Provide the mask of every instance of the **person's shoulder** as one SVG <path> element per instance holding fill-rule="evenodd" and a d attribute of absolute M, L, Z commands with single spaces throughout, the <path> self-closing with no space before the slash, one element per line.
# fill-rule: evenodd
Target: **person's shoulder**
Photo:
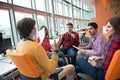
<path fill-rule="evenodd" d="M 74 34 L 78 34 L 78 32 L 74 31 L 73 32 Z"/>
<path fill-rule="evenodd" d="M 117 37 L 113 39 L 116 40 L 114 41 L 120 42 L 120 36 Z"/>
<path fill-rule="evenodd" d="M 68 34 L 68 32 L 65 32 L 63 35 L 63 36 Z"/>

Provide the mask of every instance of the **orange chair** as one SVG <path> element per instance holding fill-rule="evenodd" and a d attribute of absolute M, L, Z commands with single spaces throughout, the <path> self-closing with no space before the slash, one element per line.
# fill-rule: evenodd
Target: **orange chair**
<path fill-rule="evenodd" d="M 105 76 L 105 80 L 120 80 L 120 61 L 119 63 L 120 59 L 120 50 L 117 50 L 114 55 L 112 60 L 111 61 L 110 65 L 109 66 Z M 86 80 L 95 80 L 93 78 L 83 73 L 78 73 L 77 75 L 83 79 Z"/>
<path fill-rule="evenodd" d="M 85 29 L 85 37 L 90 37 L 90 35 L 88 29 Z"/>
<path fill-rule="evenodd" d="M 120 59 L 120 50 L 117 50 L 114 55 L 109 67 L 106 74 L 105 79 L 106 80 L 116 80 L 120 79 L 120 61 L 119 63 Z"/>
<path fill-rule="evenodd" d="M 18 71 L 19 71 L 21 75 L 21 79 L 24 80 L 41 80 L 40 77 L 40 75 L 37 69 L 32 61 L 29 56 L 25 53 L 20 53 L 12 52 L 12 51 L 8 49 L 6 52 L 7 54 L 11 59 L 18 69 Z M 56 69 L 55 73 L 50 76 L 50 79 L 58 80 L 58 75 L 63 69 L 64 68 L 59 68 L 57 69 Z"/>
<path fill-rule="evenodd" d="M 7 54 L 11 59 L 18 69 L 18 70 L 21 74 L 21 78 L 25 78 L 25 77 L 27 78 L 23 80 L 35 80 L 33 79 L 38 80 L 40 80 L 40 75 L 38 71 L 33 63 L 30 58 L 26 53 L 15 53 L 17 52 L 14 53 L 8 49 L 6 52 Z"/>

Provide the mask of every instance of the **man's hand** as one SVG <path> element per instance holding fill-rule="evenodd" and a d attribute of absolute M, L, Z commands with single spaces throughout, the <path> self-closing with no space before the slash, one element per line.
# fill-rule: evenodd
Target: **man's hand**
<path fill-rule="evenodd" d="M 85 56 L 86 56 L 85 50 L 83 49 L 79 49 L 80 53 Z"/>
<path fill-rule="evenodd" d="M 71 37 L 75 38 L 75 35 L 74 34 L 70 34 L 71 36 Z"/>
<path fill-rule="evenodd" d="M 81 49 L 85 48 L 82 46 L 77 47 L 80 49 Z"/>

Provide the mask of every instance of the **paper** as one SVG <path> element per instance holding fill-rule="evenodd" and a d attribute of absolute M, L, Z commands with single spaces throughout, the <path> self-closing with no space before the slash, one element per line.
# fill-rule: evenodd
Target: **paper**
<path fill-rule="evenodd" d="M 97 57 L 96 56 L 92 56 L 88 58 L 88 62 L 91 62 L 93 60 L 95 60 L 93 59 Z"/>
<path fill-rule="evenodd" d="M 45 37 L 45 33 L 44 28 L 42 29 L 39 31 L 38 30 L 37 37 L 41 38 L 40 39 L 40 45 L 42 43 Z"/>
<path fill-rule="evenodd" d="M 72 45 L 74 48 L 79 49 L 77 46 Z"/>

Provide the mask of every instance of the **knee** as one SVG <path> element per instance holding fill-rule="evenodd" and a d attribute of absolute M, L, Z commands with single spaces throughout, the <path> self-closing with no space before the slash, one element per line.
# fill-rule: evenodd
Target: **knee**
<path fill-rule="evenodd" d="M 58 53 L 59 57 L 64 57 L 64 56 L 63 52 L 60 52 Z"/>
<path fill-rule="evenodd" d="M 59 57 L 58 62 L 59 67 L 65 66 L 66 65 L 66 61 L 62 58 L 60 58 Z"/>
<path fill-rule="evenodd" d="M 76 56 L 76 53 L 74 52 L 69 52 L 69 54 L 68 52 L 69 56 L 74 57 Z"/>

